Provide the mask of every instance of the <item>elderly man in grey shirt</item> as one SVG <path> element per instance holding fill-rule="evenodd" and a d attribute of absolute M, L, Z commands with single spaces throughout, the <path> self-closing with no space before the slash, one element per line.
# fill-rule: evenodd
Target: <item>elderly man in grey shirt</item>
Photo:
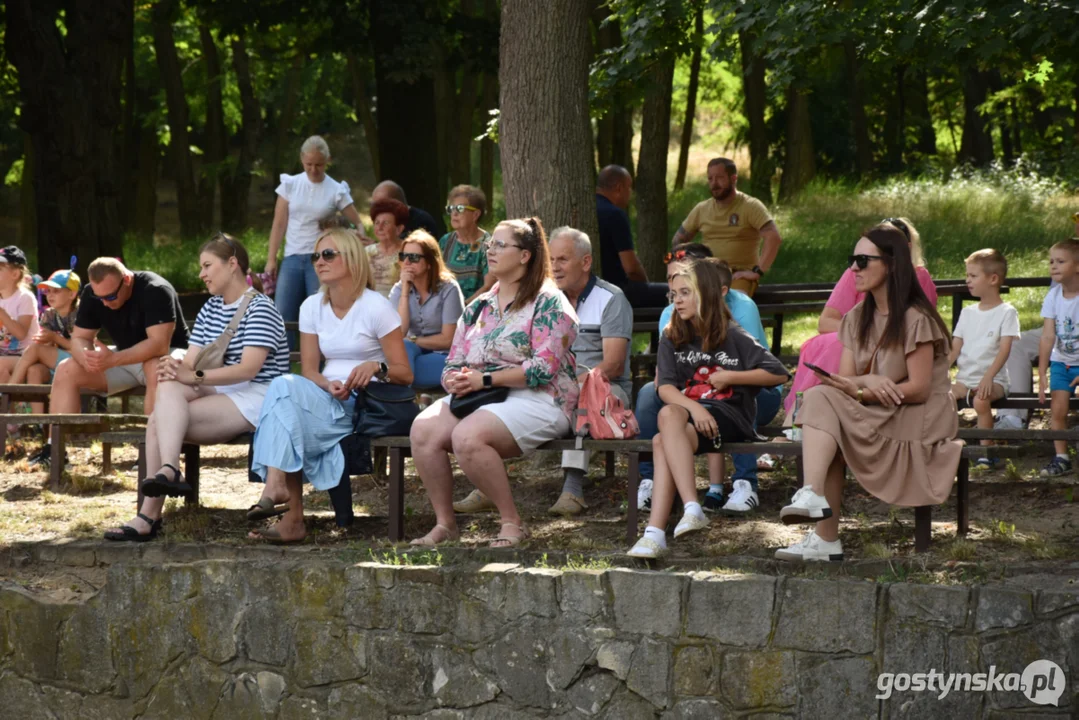
<path fill-rule="evenodd" d="M 633 321 L 632 307 L 621 289 L 593 275 L 591 241 L 585 233 L 568 227 L 560 227 L 552 231 L 549 242 L 552 270 L 556 283 L 574 306 L 579 318 L 579 331 L 572 348 L 576 357 L 579 381 L 583 381 L 590 369 L 599 368 L 608 378 L 612 392 L 628 407 L 631 390 L 629 351 Z M 563 489 L 558 501 L 548 510 L 549 514 L 567 516 L 576 515 L 588 508 L 583 497 L 583 483 L 589 465 L 590 453 L 581 449 L 563 452 L 562 466 L 565 476 Z"/>

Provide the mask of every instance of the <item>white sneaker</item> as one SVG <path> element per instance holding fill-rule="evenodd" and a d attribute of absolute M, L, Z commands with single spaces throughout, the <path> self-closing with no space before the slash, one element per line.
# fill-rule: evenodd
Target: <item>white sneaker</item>
<path fill-rule="evenodd" d="M 787 548 L 777 550 L 774 557 L 779 560 L 798 562 L 841 562 L 844 558 L 842 546 L 840 539 L 830 542 L 823 541 L 814 531 L 810 531 L 803 540 Z"/>
<path fill-rule="evenodd" d="M 641 479 L 637 493 L 637 507 L 642 510 L 649 510 L 651 506 L 651 500 L 653 488 L 653 481 L 650 477 Z"/>
<path fill-rule="evenodd" d="M 742 479 L 734 480 L 732 493 L 720 511 L 725 515 L 732 516 L 744 516 L 759 507 L 759 498 L 749 481 Z"/>
<path fill-rule="evenodd" d="M 794 495 L 790 504 L 780 511 L 781 520 L 785 524 L 791 524 L 815 522 L 832 516 L 832 511 L 824 497 L 816 494 L 809 486 L 803 486 Z"/>
<path fill-rule="evenodd" d="M 693 513 L 685 513 L 682 518 L 675 528 L 673 535 L 675 539 L 689 533 L 705 529 L 709 526 L 709 522 L 708 518 L 702 515 L 697 515 Z"/>
<path fill-rule="evenodd" d="M 644 559 L 656 559 L 667 554 L 668 549 L 651 538 L 643 535 L 637 542 L 626 554 L 630 557 Z"/>
<path fill-rule="evenodd" d="M 757 459 L 757 467 L 758 471 L 772 471 L 778 466 L 778 458 L 768 454 L 762 454 Z"/>
<path fill-rule="evenodd" d="M 999 415 L 994 424 L 994 429 L 1011 429 L 1020 430 L 1024 428 L 1024 422 L 1019 416 L 1008 414 L 1002 414 L 1004 415 Z"/>

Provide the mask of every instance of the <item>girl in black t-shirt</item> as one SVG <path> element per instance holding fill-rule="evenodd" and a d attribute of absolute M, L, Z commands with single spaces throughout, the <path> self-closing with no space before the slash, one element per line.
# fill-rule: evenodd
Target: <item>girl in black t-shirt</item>
<path fill-rule="evenodd" d="M 675 313 L 660 342 L 657 367 L 659 397 L 665 404 L 658 416 L 659 433 L 652 439 L 655 467 L 651 514 L 645 534 L 628 553 L 631 557 L 654 558 L 666 553 L 665 529 L 676 490 L 685 504 L 685 513 L 675 529 L 674 538 L 707 527 L 708 522 L 697 499 L 693 455 L 719 451 L 723 441 L 736 442 L 755 437 L 756 395 L 760 388 L 783 384 L 789 377 L 783 365 L 742 328 L 733 322 L 722 295 L 722 280 L 716 259 L 697 261 L 672 277 L 671 287 L 674 294 Z"/>

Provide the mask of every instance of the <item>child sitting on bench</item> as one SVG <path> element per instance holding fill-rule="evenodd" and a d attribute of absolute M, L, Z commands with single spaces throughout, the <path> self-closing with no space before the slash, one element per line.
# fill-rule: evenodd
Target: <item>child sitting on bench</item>
<path fill-rule="evenodd" d="M 965 398 L 969 406 L 976 410 L 979 428 L 990 429 L 994 426 L 991 402 L 1007 397 L 1010 383 L 1008 369 L 1006 365 L 1013 341 L 1020 333 L 1018 313 L 1014 307 L 1001 299 L 1000 289 L 1007 275 L 1007 261 L 999 251 L 992 249 L 982 249 L 966 258 L 966 283 L 970 294 L 980 300 L 978 304 L 965 306 L 954 330 L 949 362 L 954 364 L 958 359 L 958 372 L 952 391 L 956 398 Z M 979 458 L 975 464 L 976 468 L 993 469 L 998 462 L 997 458 Z M 988 446 L 992 442 L 984 439 L 980 444 Z"/>

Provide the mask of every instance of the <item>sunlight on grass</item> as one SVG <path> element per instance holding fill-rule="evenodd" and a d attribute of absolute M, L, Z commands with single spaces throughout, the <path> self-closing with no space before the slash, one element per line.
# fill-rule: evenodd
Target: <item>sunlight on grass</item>
<path fill-rule="evenodd" d="M 950 560 L 963 562 L 974 560 L 977 553 L 977 544 L 973 541 L 962 538 L 957 538 L 949 545 L 945 547 L 944 554 Z"/>

